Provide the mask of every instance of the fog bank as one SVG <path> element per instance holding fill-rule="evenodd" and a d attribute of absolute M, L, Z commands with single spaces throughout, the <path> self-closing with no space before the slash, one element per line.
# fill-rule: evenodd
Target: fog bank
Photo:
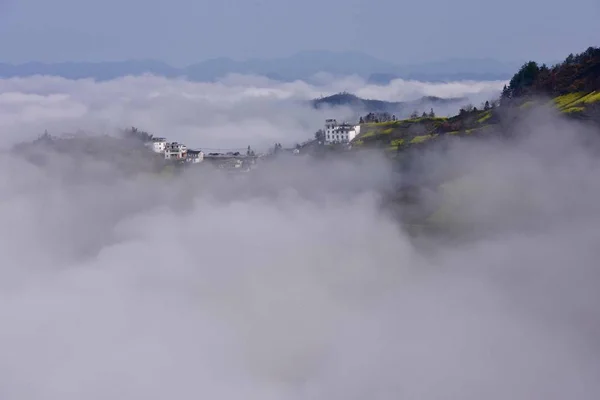
<path fill-rule="evenodd" d="M 593 133 L 577 125 L 558 122 L 551 114 L 539 114 L 518 129 L 529 134 L 514 142 L 466 142 L 452 147 L 446 154 L 428 154 L 430 168 L 452 168 L 469 174 L 462 177 L 471 184 L 449 200 L 453 225 L 465 222 L 487 234 L 450 245 L 437 238 L 420 247 L 381 206 L 381 192 L 402 179 L 385 160 L 370 154 L 360 161 L 293 159 L 265 164 L 246 177 L 234 178 L 203 170 L 192 170 L 180 175 L 124 174 L 105 159 L 48 154 L 45 165 L 37 166 L 8 153 L 0 156 L 0 186 L 0 248 L 4 261 L 0 266 L 0 397 L 7 400 L 152 399 L 209 397 L 216 399 L 483 399 L 595 399 L 599 392 L 598 250 L 600 189 L 597 180 L 600 165 L 593 151 L 576 138 Z M 95 92 L 89 104 L 110 103 Z M 45 101 L 71 102 L 68 96 Z M 529 217 L 527 229 L 519 222 Z"/>

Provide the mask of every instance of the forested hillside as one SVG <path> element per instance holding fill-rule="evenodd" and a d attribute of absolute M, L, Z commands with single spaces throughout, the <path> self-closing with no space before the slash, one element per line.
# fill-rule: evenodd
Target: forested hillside
<path fill-rule="evenodd" d="M 450 117 L 435 117 L 425 112 L 420 116 L 413 115 L 410 119 L 381 122 L 369 122 L 362 125 L 361 134 L 356 137 L 353 143 L 356 147 L 380 147 L 392 152 L 398 152 L 410 147 L 427 145 L 444 137 L 459 137 L 495 134 L 503 134 L 510 130 L 511 123 L 526 115 L 529 111 L 537 106 L 549 106 L 554 108 L 566 118 L 574 118 L 592 123 L 600 127 L 600 48 L 591 47 L 581 53 L 569 55 L 563 62 L 553 66 L 540 65 L 534 61 L 527 62 L 516 72 L 497 99 L 491 99 L 480 106 L 466 105 L 462 107 L 457 115 Z"/>
<path fill-rule="evenodd" d="M 600 91 L 600 48 L 589 47 L 586 51 L 576 55 L 570 54 L 562 63 L 549 67 L 544 64 L 538 65 L 534 60 L 524 64 L 518 72 L 511 79 L 509 85 L 505 86 L 502 95 L 502 99 L 520 98 L 533 95 L 545 95 L 553 97 L 571 93 Z"/>

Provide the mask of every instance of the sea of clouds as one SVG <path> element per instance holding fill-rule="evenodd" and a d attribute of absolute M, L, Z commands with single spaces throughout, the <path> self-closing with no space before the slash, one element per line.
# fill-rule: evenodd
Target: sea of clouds
<path fill-rule="evenodd" d="M 432 83 L 396 80 L 386 86 L 368 85 L 357 76 L 335 79 L 323 74 L 312 84 L 300 81 L 284 83 L 257 76 L 232 75 L 216 83 L 193 82 L 152 76 L 130 77 L 104 82 L 89 80 L 69 80 L 61 78 L 41 76 L 26 78 L 0 79 L 0 128 L 5 146 L 36 137 L 46 130 L 55 135 L 83 130 L 88 132 L 109 134 L 132 125 L 168 139 L 183 142 L 192 147 L 210 149 L 244 148 L 248 145 L 264 148 L 279 142 L 290 146 L 312 138 L 315 132 L 323 126 L 325 117 L 344 118 L 351 115 L 350 110 L 318 111 L 306 105 L 306 101 L 319 97 L 347 91 L 364 98 L 394 101 L 411 101 L 425 96 L 454 97 L 469 97 L 475 105 L 497 96 L 504 82 L 474 82 Z M 438 112 L 457 113 L 458 105 Z"/>
<path fill-rule="evenodd" d="M 36 165 L 10 153 L 0 154 L 0 398 L 4 400 L 156 399 L 391 400 L 403 399 L 528 400 L 596 399 L 600 391 L 599 300 L 600 162 L 588 140 L 594 133 L 579 125 L 561 122 L 549 112 L 539 112 L 515 129 L 529 134 L 514 142 L 466 142 L 441 153 L 424 154 L 426 166 L 471 173 L 469 190 L 462 191 L 454 219 L 469 222 L 476 233 L 481 220 L 487 226 L 472 240 L 413 238 L 381 207 L 381 192 L 404 179 L 376 154 L 348 160 L 316 161 L 299 157 L 260 166 L 254 173 L 234 178 L 195 168 L 179 176 L 125 175 L 106 159 L 48 153 L 44 164 Z M 97 129 L 132 123 L 175 139 L 211 138 L 220 146 L 254 137 L 283 141 L 285 124 L 300 136 L 302 121 L 319 123 L 323 116 L 289 104 L 274 112 L 275 100 L 312 97 L 314 88 L 301 84 L 242 84 L 234 78 L 217 84 L 196 84 L 152 78 L 128 78 L 103 84 L 41 77 L 2 82 L 0 132 L 11 142 L 55 121 L 58 126 Z"/>

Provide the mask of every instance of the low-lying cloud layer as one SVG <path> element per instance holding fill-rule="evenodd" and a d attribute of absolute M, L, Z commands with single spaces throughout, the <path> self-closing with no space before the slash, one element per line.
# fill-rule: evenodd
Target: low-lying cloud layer
<path fill-rule="evenodd" d="M 117 129 L 133 125 L 159 135 L 200 148 L 244 148 L 248 145 L 259 147 L 272 146 L 276 141 L 290 145 L 310 139 L 316 130 L 322 127 L 325 117 L 343 118 L 349 113 L 343 110 L 333 113 L 300 106 L 299 102 L 346 90 L 361 97 L 395 101 L 412 100 L 425 96 L 455 97 L 460 96 L 472 97 L 475 103 L 496 96 L 503 82 L 471 82 L 438 84 L 397 80 L 386 86 L 367 85 L 360 79 L 351 77 L 331 82 L 324 78 L 321 86 L 315 86 L 304 82 L 282 83 L 262 77 L 233 75 L 217 83 L 201 83 L 147 76 L 143 77 L 129 77 L 100 83 L 89 80 L 69 80 L 53 77 L 38 77 L 0 80 L 0 126 L 5 144 L 13 144 L 19 140 L 35 138 L 46 130 L 54 134 L 73 133 L 81 129 L 95 133 L 112 133 Z"/>
<path fill-rule="evenodd" d="M 448 245 L 443 241 L 414 241 L 381 206 L 381 192 L 403 179 L 375 154 L 348 160 L 315 160 L 299 157 L 263 164 L 251 174 L 234 177 L 198 168 L 174 177 L 149 174 L 125 175 L 107 160 L 48 153 L 44 165 L 37 166 L 10 154 L 0 154 L 0 315 L 0 398 L 8 400 L 151 399 L 270 399 L 277 400 L 448 399 L 594 399 L 600 393 L 598 258 L 600 187 L 597 182 L 600 164 L 595 153 L 578 139 L 592 133 L 574 124 L 560 124 L 551 115 L 543 114 L 521 129 L 533 131 L 529 138 L 510 144 L 469 144 L 451 148 L 448 153 L 426 155 L 429 167 L 472 172 L 467 190 L 458 193 L 463 206 L 454 215 L 477 229 L 481 220 L 488 235 Z M 73 104 L 81 121 L 116 112 L 142 80 L 129 79 L 100 86 L 95 83 L 54 81 L 41 77 L 36 92 L 55 93 L 54 84 L 92 87 L 84 101 L 68 96 L 45 97 L 46 104 Z M 165 102 L 148 103 L 130 95 L 130 103 L 155 120 Z M 243 102 L 238 95 L 223 100 L 262 110 L 261 100 Z M 40 113 L 34 106 L 13 106 L 16 113 Z M 528 230 L 521 229 L 526 210 L 538 210 L 529 217 Z M 171 86 L 172 98 L 180 100 L 181 92 Z M 169 110 L 179 117 L 183 112 L 175 104 Z M 262 135 L 261 130 L 248 130 L 245 135 Z"/>

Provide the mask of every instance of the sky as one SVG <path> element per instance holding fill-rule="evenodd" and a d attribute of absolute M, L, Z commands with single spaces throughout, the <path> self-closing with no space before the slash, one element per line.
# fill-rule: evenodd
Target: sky
<path fill-rule="evenodd" d="M 554 62 L 599 42 L 597 22 L 600 17 L 600 3 L 596 0 L 571 0 L 568 8 L 559 0 L 509 0 L 486 3 L 474 0 L 430 0 L 426 2 L 401 2 L 393 0 L 308 0 L 302 1 L 280 0 L 175 0 L 169 1 L 123 0 L 84 1 L 80 0 L 0 0 L 0 45 L 3 62 L 56 61 L 100 61 L 134 59 L 157 59 L 178 66 L 222 56 L 238 59 L 281 57 L 305 50 L 348 50 L 361 51 L 396 63 L 408 63 L 439 60 L 458 57 L 490 57 L 505 61 L 521 61 L 531 59 Z"/>

